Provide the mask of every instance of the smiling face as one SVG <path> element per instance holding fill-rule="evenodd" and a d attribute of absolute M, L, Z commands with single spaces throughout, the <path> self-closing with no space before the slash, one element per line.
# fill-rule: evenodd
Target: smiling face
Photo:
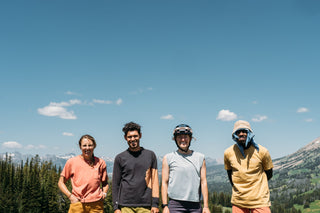
<path fill-rule="evenodd" d="M 242 129 L 242 130 L 235 131 L 237 132 L 235 133 L 239 138 L 238 137 L 238 142 L 244 145 L 245 145 L 247 138 L 247 130 Z"/>
<path fill-rule="evenodd" d="M 185 134 L 180 134 L 182 135 L 177 135 L 175 139 L 177 144 L 179 147 L 181 149 L 186 152 L 190 149 L 189 148 L 191 140 L 190 136 Z"/>
<path fill-rule="evenodd" d="M 95 146 L 93 141 L 87 138 L 83 138 L 81 141 L 80 148 L 82 152 L 82 155 L 84 159 L 89 160 L 92 158 L 93 154 L 93 153 Z"/>
<path fill-rule="evenodd" d="M 140 149 L 140 142 L 141 134 L 139 134 L 137 130 L 133 130 L 135 131 L 128 131 L 126 135 L 124 137 L 128 144 L 130 152 L 131 151 L 139 151 Z"/>

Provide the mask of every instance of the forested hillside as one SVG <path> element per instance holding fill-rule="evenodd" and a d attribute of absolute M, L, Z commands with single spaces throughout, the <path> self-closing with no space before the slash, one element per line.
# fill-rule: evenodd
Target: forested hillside
<path fill-rule="evenodd" d="M 295 208 L 306 209 L 310 207 L 313 202 L 320 199 L 320 138 L 318 138 L 313 141 L 297 151 L 297 152 L 281 158 L 273 160 L 274 166 L 274 175 L 269 183 L 272 205 L 272 213 L 297 212 Z M 223 165 L 212 165 L 207 168 L 207 174 L 209 189 L 211 191 L 215 191 L 229 193 L 231 194 L 231 187 L 225 170 Z"/>
<path fill-rule="evenodd" d="M 40 162 L 39 155 L 24 162 L 19 163 L 21 164 L 12 163 L 9 156 L 2 160 L 0 160 L 0 213 L 64 213 L 68 211 L 69 205 L 69 200 L 60 191 L 57 185 L 61 170 L 61 167 L 58 168 L 50 162 Z M 224 208 L 226 213 L 232 213 L 222 206 L 230 207 L 230 194 L 211 192 L 209 194 L 209 206 L 212 212 L 222 212 Z M 104 212 L 109 213 L 113 213 L 112 204 L 112 192 L 111 186 L 104 204 Z M 70 180 L 67 184 L 67 188 L 71 189 Z"/>
<path fill-rule="evenodd" d="M 274 206 L 281 206 L 284 208 L 290 208 L 299 205 L 303 208 L 309 208 L 311 203 L 317 200 L 320 200 L 320 138 L 318 138 L 313 141 L 293 154 L 274 160 L 274 165 L 275 169 L 274 176 L 270 182 L 271 198 Z"/>
<path fill-rule="evenodd" d="M 25 162 L 15 163 L 11 162 L 10 156 L 6 156 L 5 158 L 0 160 L 0 213 L 19 212 L 28 213 L 67 212 L 69 205 L 69 201 L 59 190 L 57 184 L 62 167 L 57 168 L 51 161 L 40 161 L 39 156 L 28 158 Z M 269 183 L 271 194 L 272 205 L 271 209 L 273 213 L 291 213 L 307 211 L 310 207 L 319 205 L 320 195 L 320 138 L 318 138 L 293 154 L 274 160 L 274 176 Z M 222 208 L 225 207 L 231 207 L 231 187 L 225 170 L 223 165 L 215 165 L 209 164 L 207 168 L 207 175 L 209 191 L 209 205 L 212 212 L 222 212 L 226 213 L 231 212 L 230 208 Z M 112 193 L 110 189 L 104 204 L 105 212 L 113 212 L 111 199 Z M 70 182 L 67 182 L 67 186 L 71 189 Z"/>

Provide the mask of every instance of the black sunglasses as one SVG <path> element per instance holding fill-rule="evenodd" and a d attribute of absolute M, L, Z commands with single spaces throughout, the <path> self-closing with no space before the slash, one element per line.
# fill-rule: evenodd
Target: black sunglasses
<path fill-rule="evenodd" d="M 244 129 L 239 129 L 241 130 L 238 130 L 234 133 L 237 135 L 241 133 L 241 132 L 244 133 L 248 133 L 248 130 Z"/>

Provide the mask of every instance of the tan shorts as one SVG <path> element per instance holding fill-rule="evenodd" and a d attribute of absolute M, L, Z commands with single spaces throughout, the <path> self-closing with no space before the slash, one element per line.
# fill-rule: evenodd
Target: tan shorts
<path fill-rule="evenodd" d="M 269 207 L 255 208 L 250 209 L 246 208 L 241 208 L 236 206 L 232 206 L 232 213 L 271 213 L 271 211 Z"/>
<path fill-rule="evenodd" d="M 142 207 L 121 207 L 121 213 L 149 213 L 151 212 L 150 208 Z"/>
<path fill-rule="evenodd" d="M 87 203 L 83 203 L 79 202 L 71 204 L 70 205 L 68 213 L 103 213 L 103 200 L 101 200 L 99 201 Z"/>

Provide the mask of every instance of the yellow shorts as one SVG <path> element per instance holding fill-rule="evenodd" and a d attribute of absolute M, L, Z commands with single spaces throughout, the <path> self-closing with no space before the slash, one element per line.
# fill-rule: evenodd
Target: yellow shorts
<path fill-rule="evenodd" d="M 121 207 L 121 213 L 149 213 L 151 212 L 150 208 L 144 207 Z"/>
<path fill-rule="evenodd" d="M 103 213 L 103 200 L 101 200 L 99 201 L 87 203 L 83 203 L 79 202 L 71 204 L 70 205 L 68 213 Z"/>

